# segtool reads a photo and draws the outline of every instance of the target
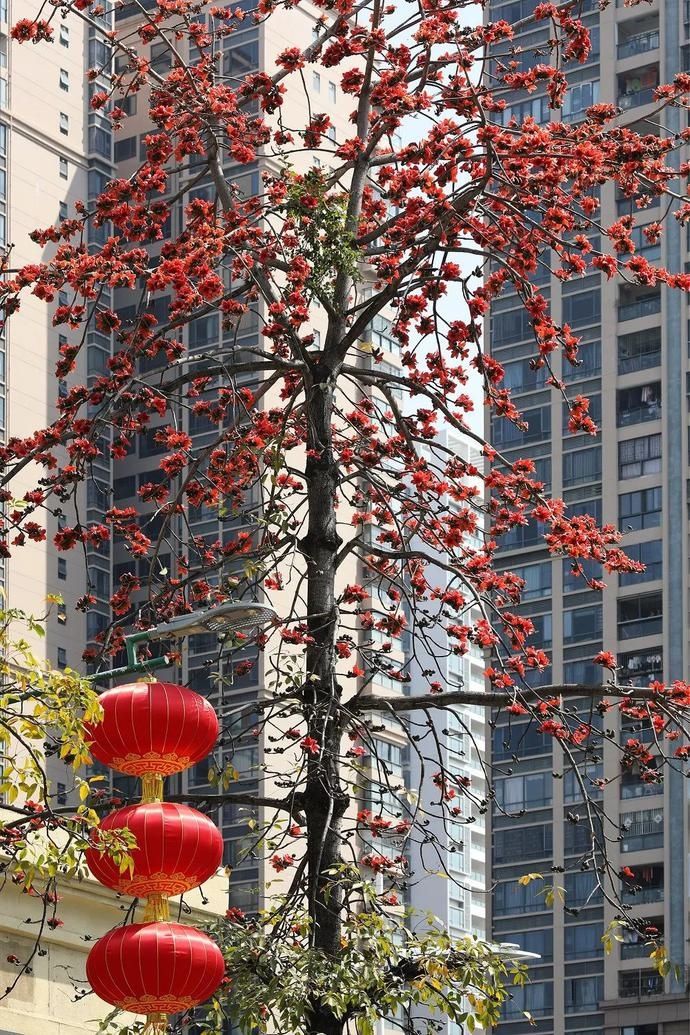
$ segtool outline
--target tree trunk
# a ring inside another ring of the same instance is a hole
[[[319,743],[319,753],[309,756],[305,802],[307,837],[309,912],[312,925],[311,944],[315,950],[334,956],[340,953],[342,893],[334,884],[332,871],[341,861],[340,823],[348,804],[348,797],[340,780],[339,764],[341,733],[339,710],[340,692],[336,677],[336,651],[337,619],[335,599],[336,554],[341,543],[337,530],[335,506],[338,474],[332,446],[332,424],[335,384],[335,372],[322,360],[312,366],[310,382],[306,385],[308,431],[306,473],[308,500],[308,531],[300,546],[307,562],[307,625],[311,642],[307,650],[307,679],[304,692],[307,707],[309,736]],[[316,1000],[305,1029],[311,1035],[341,1035],[344,1025],[327,1007]]]

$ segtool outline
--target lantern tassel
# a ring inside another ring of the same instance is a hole
[[[157,922],[168,921],[170,917],[169,903],[167,898],[159,894],[149,896],[143,918],[143,922]]]
[[[142,776],[142,786],[141,803],[144,804],[163,800],[163,778],[160,774],[152,773],[147,773]]]
[[[143,1031],[146,1035],[166,1035],[168,1026],[167,1019],[167,1015],[163,1013],[153,1013],[147,1015],[146,1022]]]

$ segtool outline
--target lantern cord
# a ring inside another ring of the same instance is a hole
[[[147,1015],[147,1019],[143,1031],[147,1035],[166,1035],[168,1027],[167,1019],[167,1015],[163,1013],[153,1013]]]
[[[168,921],[170,917],[169,903],[167,898],[159,894],[155,894],[148,897],[146,908],[143,917],[143,923],[154,922]]]
[[[144,804],[163,800],[163,778],[160,774],[152,773],[147,773],[142,776],[142,786],[141,803]]]

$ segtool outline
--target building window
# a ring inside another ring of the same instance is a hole
[[[552,852],[553,827],[549,824],[544,824],[524,827],[515,827],[494,831],[494,864],[513,862],[516,859],[550,859]]]
[[[528,424],[526,429],[520,428],[514,423],[502,417],[498,418],[492,427],[492,443],[500,447],[509,448],[514,445],[532,441],[542,441],[549,438],[551,433],[551,406],[547,404],[537,408],[524,411],[521,415],[521,420]]]
[[[258,31],[255,29],[243,34],[241,41],[225,50],[223,56],[223,74],[235,80],[242,80],[250,73],[259,67],[259,50]],[[237,81],[231,85],[236,86]]]
[[[637,851],[644,851],[663,847],[664,836],[663,827],[663,808],[654,809],[648,809],[636,812],[621,814],[621,830],[622,836],[621,851],[625,853]]]
[[[69,133],[69,116],[63,112],[59,112],[59,129],[61,134],[66,135]]]
[[[529,358],[523,358],[504,365],[504,372],[503,385],[514,393],[518,393],[538,390],[544,387],[548,371],[545,365],[535,370]]]
[[[603,924],[582,924],[566,926],[565,931],[565,960],[577,959],[600,956],[602,951]]]
[[[61,23],[60,27],[59,38],[60,45],[66,48],[69,47],[69,27],[66,23]]]
[[[336,101],[336,84],[330,80],[328,86],[329,97],[329,101],[334,105]]]
[[[57,573],[58,579],[62,580],[66,580],[67,576],[67,562],[65,558],[58,558],[57,567]]]
[[[595,1012],[598,1008],[599,1001],[603,998],[603,975],[596,976],[565,979],[565,1013]]]
[[[330,141],[335,142],[336,140],[336,127],[332,125],[327,128],[327,137]]]
[[[188,325],[188,330],[189,350],[203,349],[217,342],[218,336],[218,321],[216,313],[206,316],[197,318]]]
[[[520,987],[511,987],[510,999],[503,1004],[503,1019],[524,1019],[524,1014],[527,1013],[534,1017],[542,1017],[553,1013],[553,982],[536,982]]]
[[[61,90],[68,91],[69,89],[69,73],[66,69],[62,68],[59,71],[59,85]]]
[[[564,681],[567,683],[579,683],[587,685],[599,685],[602,681],[602,667],[586,660],[579,660],[564,664]]]
[[[543,929],[541,930],[530,930],[518,932],[511,932],[511,941],[518,945],[523,951],[537,954],[540,958],[540,962],[550,962],[553,958],[553,930]]]
[[[618,655],[618,681],[636,683],[637,685],[650,683],[656,680],[663,681],[663,656],[661,647],[655,647],[645,651],[629,652]]]
[[[661,383],[657,382],[622,389],[617,392],[617,427],[624,427],[661,418]]]
[[[570,643],[594,640],[601,636],[603,627],[602,608],[599,604],[564,611],[563,618],[563,637],[565,643]]]
[[[171,68],[172,60],[170,50],[166,42],[161,41],[151,44],[151,67],[160,73]]]
[[[598,481],[601,477],[601,450],[600,446],[596,446],[565,453],[563,457],[563,487],[571,487],[578,484]]]
[[[59,806],[63,806],[67,804],[67,799],[66,784],[57,781],[57,803]]]
[[[494,916],[505,916],[545,911],[548,907],[546,903],[543,888],[538,887],[540,882],[534,881],[527,886],[519,885],[516,879],[499,883],[495,886],[493,896],[493,910]]]
[[[644,543],[625,545],[625,552],[632,560],[637,561],[645,565],[645,570],[641,572],[620,573],[619,583],[621,587],[662,578],[663,553],[661,540],[653,540]]]
[[[537,773],[499,779],[495,781],[496,804],[508,813],[520,812],[524,810],[544,807],[551,804],[553,780],[551,773]]]
[[[622,530],[639,530],[654,527],[658,527],[661,523],[662,499],[662,490],[660,486],[619,495],[619,524]]]
[[[125,499],[130,499],[136,495],[136,479],[133,474],[132,476],[124,476],[116,478],[113,483],[114,498],[117,502]]]
[[[64,625],[67,623],[67,613],[66,606],[63,602],[57,605],[57,619],[59,624]]]
[[[661,473],[661,455],[662,437],[659,433],[620,442],[618,448],[618,457],[619,479],[637,478],[650,474]]]
[[[520,595],[522,600],[540,599],[551,596],[552,586],[552,565],[550,561],[517,567],[511,569],[512,573],[524,581],[524,585]]]
[[[571,328],[579,328],[589,325],[599,323],[601,318],[601,293],[599,288],[592,290],[564,296],[562,301],[563,311],[563,322],[568,323]]]
[[[312,87],[314,92],[319,93],[321,88],[321,78],[319,72],[313,72],[312,77]]]
[[[64,179],[68,179],[69,172],[69,168],[67,159],[63,157],[59,157],[59,174],[60,178]]]
[[[493,757],[497,760],[510,760],[516,754],[521,758],[530,756],[552,754],[552,738],[540,733],[535,723],[519,723],[506,727],[497,727],[493,734]]]
[[[640,596],[632,596],[618,601],[618,639],[629,639],[643,636],[660,635],[662,631],[663,619],[662,592]]]
[[[68,204],[64,201],[59,202],[59,218],[61,221],[68,218]]]
[[[661,794],[663,793],[663,785],[651,779],[642,780],[639,773],[635,771],[623,771],[621,775],[620,784],[620,799],[627,800]],[[649,764],[644,768],[646,772],[655,768],[656,762],[652,759]]]
[[[583,115],[587,108],[598,102],[600,81],[598,80],[571,85],[564,99],[562,111],[564,119],[575,120],[578,116]]]
[[[565,772],[563,781],[564,791],[564,804],[571,804],[583,802],[586,796],[588,800],[601,798],[603,791],[595,782],[603,777],[603,766],[590,764],[581,769],[569,769]]]
[[[600,904],[603,900],[603,892],[595,873],[586,871],[566,873],[564,881],[565,887],[565,902],[568,907],[580,907]]]
[[[66,649],[62,647],[57,647],[57,667],[62,670],[66,669],[67,665],[67,654]]]
[[[128,160],[135,157],[137,152],[137,136],[131,136],[123,139],[116,140],[114,147],[114,161],[117,162]]]
[[[132,116],[136,114],[137,110],[137,94],[131,93],[126,96],[118,99],[117,104],[127,116]]]
[[[564,593],[581,592],[589,588],[587,580],[600,580],[602,576],[601,564],[589,558],[584,558],[576,560],[563,559],[563,589]]]

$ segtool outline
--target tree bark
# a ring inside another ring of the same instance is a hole
[[[312,925],[311,942],[313,949],[334,957],[340,953],[342,892],[331,871],[341,863],[341,821],[348,804],[348,797],[340,779],[341,730],[339,712],[341,690],[336,679],[336,653],[337,615],[335,582],[337,553],[342,541],[338,535],[335,505],[338,475],[333,449],[332,430],[335,384],[335,374],[333,366],[320,357],[313,365],[305,388],[308,426],[306,473],[308,501],[308,531],[300,546],[307,563],[307,625],[311,641],[306,653],[307,675],[304,690],[309,735],[319,744],[319,752],[308,757],[304,807],[307,823],[307,843],[309,912]],[[308,1035],[341,1035],[345,1023],[321,1002],[315,1000],[306,1028]]]

